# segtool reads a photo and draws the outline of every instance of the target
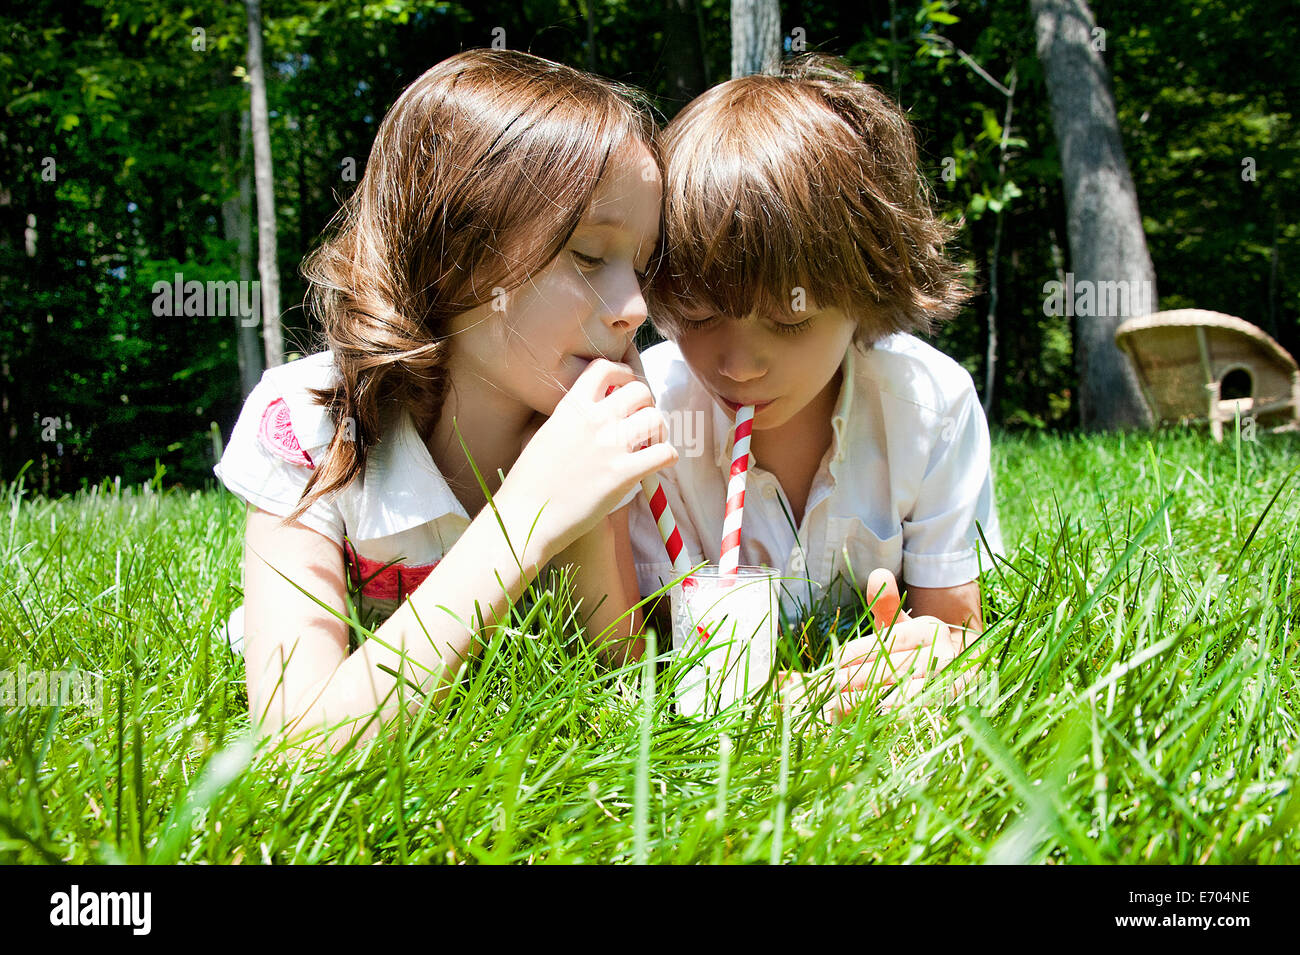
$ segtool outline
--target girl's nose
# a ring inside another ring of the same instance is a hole
[[[607,302],[607,312],[605,319],[610,328],[623,333],[633,332],[642,325],[648,317],[648,309],[644,294],[634,269],[628,267],[619,271],[625,272],[613,286],[611,300]]]

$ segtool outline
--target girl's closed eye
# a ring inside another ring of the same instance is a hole
[[[584,271],[593,271],[609,264],[603,256],[593,256],[574,250],[570,250],[580,267]],[[648,267],[642,271],[634,269],[634,273],[639,282],[644,283],[649,279]]]
[[[584,271],[589,270],[593,270],[602,267],[606,264],[605,259],[601,256],[595,256],[586,254],[572,248],[571,253],[580,266]]]

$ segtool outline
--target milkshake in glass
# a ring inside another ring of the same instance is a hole
[[[697,570],[671,591],[673,626],[673,648],[676,656],[697,659],[697,663],[680,679],[677,689],[678,713],[689,716],[707,716],[752,696],[770,680],[780,617],[780,592],[774,572],[766,568],[741,566],[734,576],[721,573],[715,564]]]

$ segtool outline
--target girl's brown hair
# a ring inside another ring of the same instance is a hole
[[[661,333],[674,338],[694,320],[713,315],[745,318],[753,313],[796,321],[801,299],[820,308],[836,307],[859,322],[855,340],[865,345],[897,331],[932,333],[934,321],[952,317],[973,292],[962,284],[963,267],[946,257],[945,245],[959,229],[936,216],[928,183],[918,170],[916,137],[903,111],[878,88],[859,81],[843,60],[811,53],[786,62],[780,76],[752,75],[724,82],[691,101],[660,134],[660,147],[665,165],[663,228],[665,255],[648,292],[650,314]]]
[[[631,88],[538,57],[512,50],[470,50],[433,66],[403,92],[381,123],[362,179],[331,224],[333,235],[304,260],[303,273],[309,283],[308,302],[323,324],[318,347],[331,349],[339,380],[332,388],[312,389],[313,398],[328,409],[336,427],[327,454],[310,478],[296,509],[283,520],[294,521],[318,498],[343,488],[364,472],[369,449],[387,432],[398,412],[409,407],[422,437],[433,431],[448,379],[446,329],[451,318],[491,300],[495,289],[514,289],[550,262],[569,241],[611,158],[626,142],[641,142],[657,158],[654,120],[643,97]]]

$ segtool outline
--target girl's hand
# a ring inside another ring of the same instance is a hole
[[[913,617],[903,610],[896,580],[890,570],[878,568],[869,575],[867,593],[876,595],[872,608],[875,635],[850,641],[841,647],[836,662],[835,682],[839,692],[823,709],[823,717],[837,721],[844,718],[863,702],[877,698],[879,686],[896,687],[881,703],[883,709],[897,708],[920,693],[927,678],[939,673],[963,652],[975,634],[930,615]],[[970,678],[964,673],[958,683],[958,693]]]
[[[522,451],[497,495],[523,510],[529,525],[536,518],[535,534],[540,534],[554,554],[595,527],[645,475],[674,464],[679,456],[667,438],[664,418],[654,407],[652,393],[627,365],[601,359],[593,360]]]
[[[621,359],[621,362],[629,367],[638,380],[645,382],[647,381],[646,374],[636,345],[632,342],[628,347]]]

